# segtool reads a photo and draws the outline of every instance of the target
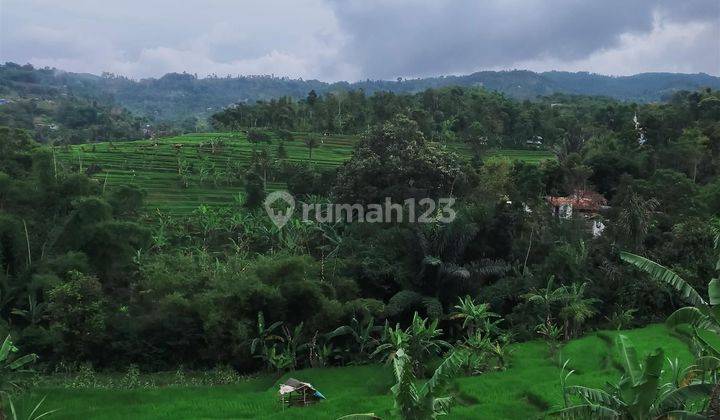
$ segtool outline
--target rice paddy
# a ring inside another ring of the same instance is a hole
[[[243,175],[251,163],[254,150],[266,150],[270,159],[278,159],[279,139],[272,134],[269,142],[251,143],[244,132],[234,133],[198,133],[153,140],[102,142],[55,149],[58,163],[66,170],[90,173],[106,189],[125,184],[138,186],[146,192],[146,211],[153,212],[157,210],[171,214],[180,215],[190,213],[201,205],[214,206],[228,205],[236,201],[243,192]],[[335,168],[350,158],[357,136],[339,135],[316,135],[319,144],[310,152],[304,141],[312,133],[293,133],[294,140],[283,142],[287,161],[308,163],[319,168]],[[545,151],[519,150],[497,150],[493,155],[535,163],[551,158],[552,154]],[[468,146],[462,143],[448,145],[448,149],[469,158],[471,153]],[[282,189],[286,186],[281,179],[267,184],[268,191]]]
[[[38,388],[26,397],[25,401],[36,401],[47,395],[44,409],[58,409],[52,419],[187,419],[212,418],[334,419],[353,413],[374,413],[383,418],[393,418],[390,388],[393,383],[392,370],[379,364],[304,370],[288,373],[279,379],[272,375],[262,375],[234,385],[192,387],[169,385],[144,389],[68,389],[57,385]],[[549,357],[545,343],[539,340],[511,345],[509,366],[506,370],[458,378],[449,393],[458,401],[447,418],[460,419],[503,419],[540,418],[548,411],[561,406],[563,400],[560,381],[562,363]],[[570,385],[580,384],[593,387],[604,387],[607,381],[616,382],[620,376],[618,356],[614,342],[617,331],[595,332],[567,343],[561,351],[561,360],[568,360],[569,369],[575,370],[569,381]],[[686,344],[660,324],[646,327],[622,332],[632,339],[641,356],[661,346],[671,359],[677,358],[683,367],[693,362],[693,356]],[[291,376],[311,383],[326,396],[327,400],[305,408],[285,408],[278,403],[277,384]]]

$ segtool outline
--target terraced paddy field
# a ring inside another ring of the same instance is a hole
[[[107,189],[122,184],[135,185],[146,191],[146,210],[152,212],[157,210],[177,215],[190,213],[202,204],[210,206],[227,205],[234,202],[243,191],[243,174],[250,165],[254,150],[265,149],[271,158],[277,158],[280,139],[271,136],[271,142],[251,143],[245,133],[198,133],[154,140],[105,142],[72,146],[68,148],[56,148],[57,161],[67,170],[89,172]],[[312,149],[312,159],[304,140],[313,133],[294,133],[294,140],[284,142],[288,162],[307,162],[322,168],[333,168],[350,158],[357,137],[340,135],[318,136],[319,145]],[[501,150],[495,152],[496,156],[536,163],[553,156],[547,151]],[[446,147],[466,157],[470,157],[469,147],[461,142]],[[285,184],[280,180],[267,185],[269,191],[285,188]]]
[[[49,383],[36,389],[23,399],[29,403],[46,396],[44,410],[59,409],[49,418],[56,419],[223,419],[336,419],[347,414],[373,412],[384,419],[392,419],[392,398],[389,389],[393,383],[392,369],[378,364],[320,369],[308,369],[289,373],[280,379],[271,375],[262,375],[233,385],[213,386],[193,386],[161,385],[161,376],[152,380],[158,385],[145,389],[71,389]],[[546,343],[539,341],[512,344],[507,370],[457,378],[450,392],[458,401],[447,419],[541,419],[547,411],[561,407],[563,399],[560,382],[561,369],[557,361],[549,358]],[[621,376],[619,358],[615,342],[618,331],[600,331],[567,343],[561,350],[561,356],[575,372],[567,384],[603,388],[608,382],[616,382]],[[669,358],[687,367],[694,359],[687,345],[662,325],[652,325],[648,327],[621,332],[632,340],[641,356],[661,346]],[[305,408],[282,408],[277,399],[278,383],[291,376],[311,383],[326,396],[327,400]],[[672,372],[666,368],[663,379],[670,380]]]

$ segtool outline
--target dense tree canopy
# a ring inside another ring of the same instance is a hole
[[[717,105],[720,95],[716,91],[680,92],[664,103],[637,105],[606,99],[557,95],[523,103],[481,89],[445,88],[413,94],[311,93],[299,102],[288,98],[231,108],[212,119],[219,129],[283,130],[281,137],[254,135],[252,165],[232,170],[246,190],[232,207],[201,206],[185,217],[150,211],[143,206],[143,184],[108,188],[75,165],[56,165],[53,149],[33,141],[32,136],[17,128],[0,128],[0,312],[5,332],[12,331],[20,348],[37,353],[50,367],[62,362],[91,362],[100,367],[140,363],[144,369],[173,369],[179,364],[200,368],[222,363],[247,371],[368,361],[372,340],[380,340],[380,324],[401,325],[384,331],[388,340],[424,327],[413,316],[436,318],[448,341],[469,339],[451,314],[456,306],[473,309],[481,302],[503,319],[488,327],[488,340],[500,343],[498,329],[511,332],[516,339],[575,336],[590,328],[660,321],[680,303],[662,287],[650,282],[619,261],[619,249],[644,254],[683,275],[688,284],[704,294],[715,265],[712,230],[720,208],[720,130]],[[410,197],[455,197],[459,216],[454,222],[370,224],[291,220],[280,230],[265,215],[261,204],[270,187],[284,182],[299,203],[400,201]],[[363,134],[350,160],[337,169],[320,167],[269,153],[291,142],[304,142],[309,132],[321,143],[326,131]],[[602,193],[609,206],[598,213],[607,229],[595,237],[581,213],[564,220],[553,215],[545,196],[569,196],[580,189]],[[553,150],[557,158],[537,163],[514,162],[492,153],[498,147]],[[452,152],[454,145],[469,143],[475,155],[466,159]],[[87,114],[68,109],[68,123]]]

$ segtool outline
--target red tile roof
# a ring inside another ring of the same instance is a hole
[[[607,200],[601,195],[595,192],[587,190],[577,190],[572,195],[565,197],[547,197],[547,201],[553,206],[572,205],[574,210],[583,211],[599,211],[600,208],[607,205]]]

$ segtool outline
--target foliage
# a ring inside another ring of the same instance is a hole
[[[37,355],[33,354],[28,354],[16,357],[12,354],[20,351],[14,346],[10,334],[5,339],[0,347],[0,417],[5,419],[6,404],[9,409],[12,420],[17,420],[19,417],[12,397],[14,393],[20,389],[21,384],[17,379],[17,375],[24,372],[29,372],[24,368],[37,360]],[[57,410],[39,412],[40,408],[45,400],[44,396],[33,408],[31,412],[27,415],[27,420],[37,420],[51,414]]]
[[[393,418],[393,396],[388,390],[395,382],[391,366],[369,365],[306,369],[289,373],[278,380],[273,372],[253,374],[229,385],[218,386],[213,371],[196,371],[185,367],[186,386],[178,386],[175,373],[142,371],[142,381],[157,384],[153,389],[120,390],[115,386],[122,373],[96,372],[96,379],[102,386],[93,390],[67,388],[64,382],[56,376],[41,378],[38,386],[42,387],[27,397],[34,402],[47,393],[47,398],[43,406],[47,409],[59,409],[51,418],[62,420],[84,417],[99,417],[115,420],[128,418],[153,419],[169,414],[181,418],[201,418],[222,416],[229,418],[256,418],[270,415],[281,419],[302,417],[327,420],[333,420],[351,412],[366,413],[373,412],[381,418]],[[547,362],[542,342],[529,341],[510,344],[511,356],[507,370],[469,377],[458,376],[440,396],[453,396],[455,403],[448,418],[476,418],[479,413],[489,418],[506,419],[542,417],[551,406],[562,406],[562,396],[557,385],[561,365]],[[615,381],[619,375],[600,360],[617,360],[617,349],[613,344],[614,331],[605,331],[611,337],[608,345],[594,333],[572,340],[563,351],[563,357],[571,359],[575,372],[569,383],[601,388],[608,381]],[[635,342],[639,352],[649,351],[658,346],[663,346],[667,353],[678,357],[682,366],[689,366],[694,358],[685,343],[660,323],[646,327],[622,332]],[[304,408],[284,410],[277,403],[277,384],[289,376],[311,383],[329,399]],[[426,379],[420,379],[415,386],[419,388]],[[232,401],[232,404],[219,404],[218,401]],[[428,370],[430,374],[441,360]]]
[[[623,252],[620,257],[625,261],[648,273],[657,281],[669,284],[680,293],[687,301],[693,305],[680,308],[668,317],[666,323],[672,327],[678,327],[682,325],[691,325],[693,336],[699,345],[706,351],[716,357],[720,357],[720,280],[712,279],[708,285],[709,301],[702,298],[698,292],[684,280],[672,271],[661,265],[638,255]]]
[[[412,361],[414,370],[417,373],[421,372],[423,364],[429,358],[438,354],[445,350],[452,349],[451,345],[440,338],[444,330],[438,328],[438,320],[436,319],[429,322],[415,313],[411,323],[406,329],[402,329],[399,324],[393,328],[386,324],[381,337],[381,342],[370,357],[380,356],[387,364],[392,363],[401,349],[405,349],[413,354]]]
[[[563,391],[564,395],[574,396],[580,399],[580,402],[571,402],[566,398],[566,407],[553,413],[563,418],[626,418],[640,420],[671,417],[702,418],[687,410],[689,403],[708,396],[714,385],[694,381],[690,375],[685,375],[678,381],[662,384],[661,379],[664,362],[664,353],[662,349],[657,349],[645,357],[644,362],[640,361],[637,351],[630,340],[625,335],[618,335],[619,355],[624,374],[616,384],[610,384],[608,391],[580,386],[566,386]],[[566,375],[563,382],[567,381]]]
[[[714,105],[718,97],[715,91],[682,92],[652,104],[624,103],[605,98],[556,95],[522,103],[481,89],[445,88],[400,95],[342,92],[306,94],[299,100],[282,99],[227,108],[218,124],[231,132],[73,145],[45,143],[46,137],[13,128],[0,128],[0,329],[11,331],[22,349],[38,354],[51,370],[63,363],[92,363],[98,371],[175,371],[180,364],[192,370],[228,365],[243,373],[367,363],[370,354],[391,358],[406,342],[418,375],[452,343],[479,355],[469,373],[485,372],[529,360],[527,354],[509,361],[508,341],[532,339],[539,329],[554,353],[564,342],[605,325],[608,318],[614,327],[639,326],[665,318],[676,302],[669,290],[677,285],[690,298],[689,287],[706,301],[676,315],[714,314],[714,282],[708,295],[705,288],[715,269],[716,257],[711,245],[720,138]],[[452,224],[439,221],[439,211],[428,213],[429,224],[373,224],[299,219],[302,205],[335,202],[345,197],[364,200],[453,197],[458,216]],[[578,210],[570,220],[555,217],[543,197],[568,197],[576,187],[599,191],[611,204],[586,217]],[[659,288],[617,261],[618,246],[661,260],[687,287],[669,275]],[[287,188],[295,195],[299,209],[282,229],[273,225],[261,207],[266,193]],[[78,127],[96,117],[82,107],[67,107],[63,120]],[[699,343],[713,339],[699,320],[681,327]],[[170,85],[195,84],[191,75],[176,75],[163,80]],[[588,220],[605,222],[607,229],[596,238],[589,232]],[[44,71],[9,69],[18,77],[28,74],[55,79]],[[266,319],[270,334],[258,328],[258,312]],[[204,122],[189,119],[181,124],[192,131]],[[534,348],[545,363],[544,342]],[[251,133],[262,133],[265,140],[250,142]],[[709,346],[694,346],[711,358]],[[318,142],[308,151],[306,140]]]
[[[489,304],[485,303],[480,304],[476,304],[470,296],[459,299],[459,304],[455,306],[456,312],[452,313],[449,319],[463,319],[462,327],[466,330],[469,337],[474,335],[476,331],[481,331],[484,333],[488,333],[494,330],[497,321],[492,321],[493,317],[498,319],[499,315],[489,310]]]
[[[380,127],[373,130],[356,145],[351,159],[342,166],[338,174],[335,186],[335,193],[340,201],[346,203],[384,203],[387,196],[395,203],[401,203],[406,199],[413,197],[427,197],[434,198],[451,194],[452,190],[461,186],[462,175],[457,157],[426,140],[415,122],[404,116],[398,116]]]
[[[347,350],[350,354],[349,360],[354,363],[364,362],[369,360],[374,348],[378,346],[379,342],[377,335],[384,329],[380,326],[376,326],[373,318],[369,318],[367,322],[363,323],[353,316],[349,325],[340,326],[328,334],[327,337],[330,340],[337,337],[350,336],[352,339],[351,345]]]
[[[400,347],[397,351],[393,360],[393,365],[396,383],[391,389],[395,403],[395,410],[402,419],[434,418],[448,414],[452,403],[452,398],[441,395],[449,383],[459,371],[465,356],[462,352],[453,351],[442,362],[427,381],[418,388],[416,384],[415,368],[416,362],[404,347]]]

